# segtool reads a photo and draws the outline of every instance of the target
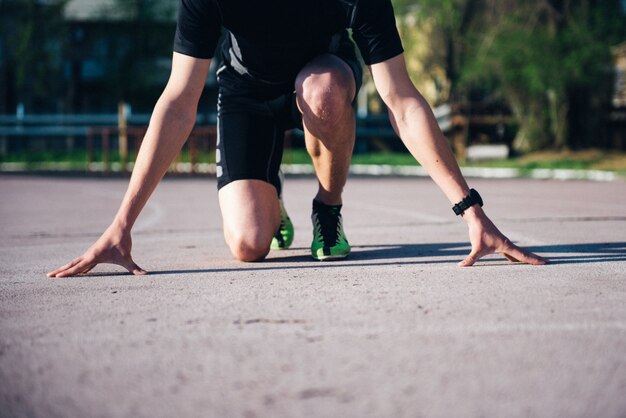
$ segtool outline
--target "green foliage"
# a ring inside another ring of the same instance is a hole
[[[473,34],[475,41],[468,50],[463,76],[464,87],[480,86],[487,79],[509,104],[520,123],[520,130],[514,144],[518,150],[525,151],[547,148],[561,148],[568,145],[568,115],[571,109],[568,96],[571,89],[589,89],[601,83],[611,65],[609,46],[605,39],[593,36],[595,29],[590,23],[582,1],[571,5],[570,13],[552,21],[549,15],[536,17],[534,8],[521,8],[516,12],[506,16],[498,23],[485,32]]]
[[[601,124],[601,108],[608,105],[612,71],[610,46],[626,40],[626,18],[618,0],[571,0],[562,2],[539,0],[424,0],[411,9],[409,0],[395,0],[396,8],[400,13],[416,13],[418,23],[429,17],[438,23],[438,32],[433,37],[445,37],[444,44],[449,45],[445,58],[454,98],[461,101],[466,100],[475,92],[504,101],[511,108],[519,126],[519,131],[514,145],[520,152],[548,148],[561,148],[579,145],[592,145]],[[580,121],[586,117],[586,131],[580,130]]]
[[[419,17],[423,18],[427,17],[435,20],[440,28],[445,31],[458,31],[463,20],[463,16],[471,0],[422,0],[418,2],[414,0],[394,0],[392,3],[397,14],[402,15],[408,13],[417,13]]]
[[[433,51],[427,59],[434,62],[425,64],[424,68],[443,65],[446,69],[448,81],[452,87],[452,98],[455,99],[457,83],[459,75],[460,62],[464,46],[464,37],[467,31],[474,12],[474,0],[422,0],[418,2],[411,0],[393,0],[394,7],[398,15],[414,15],[417,25],[427,25],[434,24],[436,28],[434,32],[428,34]],[[417,41],[405,37],[402,42],[409,45]]]

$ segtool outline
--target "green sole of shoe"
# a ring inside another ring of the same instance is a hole
[[[337,255],[319,256],[311,256],[315,259],[319,261],[330,261],[344,259],[350,254],[346,254],[344,255]]]

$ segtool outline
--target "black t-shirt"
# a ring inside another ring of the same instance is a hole
[[[180,0],[177,29],[174,44],[174,51],[197,58],[213,58],[222,28],[228,31],[226,45],[222,50],[227,60],[237,59],[251,74],[267,80],[282,80],[293,77],[312,58],[326,51],[333,35],[349,28],[364,60],[367,65],[378,63],[400,54],[403,50],[395,24],[393,10],[390,0],[269,0],[258,2],[247,0]]]

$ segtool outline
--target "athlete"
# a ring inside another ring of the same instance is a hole
[[[409,79],[390,0],[272,0],[256,4],[243,0],[180,0],[170,79],[155,107],[149,127],[138,155],[126,194],[112,223],[98,240],[80,257],[49,273],[48,277],[62,277],[86,273],[99,263],[115,263],[135,274],[146,274],[131,258],[131,228],[145,204],[186,140],[195,123],[197,106],[221,33],[226,34],[219,50],[224,65],[218,70],[218,143],[216,155],[219,201],[226,241],[234,257],[243,261],[261,261],[272,248],[287,248],[293,239],[293,228],[281,200],[280,166],[284,131],[293,128],[303,128],[307,150],[312,159],[319,185],[313,204],[313,229],[312,256],[320,260],[343,258],[349,254],[350,246],[343,230],[341,214],[343,188],[346,182],[355,138],[355,115],[353,104],[362,80],[362,70],[356,55],[353,39],[370,71],[377,89],[388,108],[392,125],[411,153],[428,172],[454,206],[454,211],[468,223],[472,250],[459,265],[468,267],[485,255],[498,251],[510,260],[542,265],[547,261],[516,246],[499,231],[482,210],[482,201],[478,192],[469,188],[428,105]]]

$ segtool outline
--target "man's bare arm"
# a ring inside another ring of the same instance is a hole
[[[412,154],[427,171],[431,177],[442,190],[453,205],[469,194],[469,189],[447,141],[439,128],[435,117],[430,107],[411,81],[407,72],[403,54],[388,60],[371,66],[371,72],[377,89],[390,111],[390,118],[396,132]],[[468,222],[472,251],[459,265],[470,266],[481,257],[494,252],[499,252],[512,261],[520,261],[532,264],[545,264],[546,260],[516,246],[502,234],[488,218],[482,208],[476,205],[465,211],[463,218]]]
[[[155,106],[148,129],[137,157],[128,188],[114,220],[97,242],[81,256],[69,263],[49,273],[47,277],[63,277],[86,273],[99,263],[112,263],[121,265],[134,274],[145,274],[145,271],[135,264],[131,256],[131,244],[130,232],[138,216],[191,132],[196,119],[197,105],[204,86],[211,60],[193,58],[174,52],[171,74],[167,85]]]

